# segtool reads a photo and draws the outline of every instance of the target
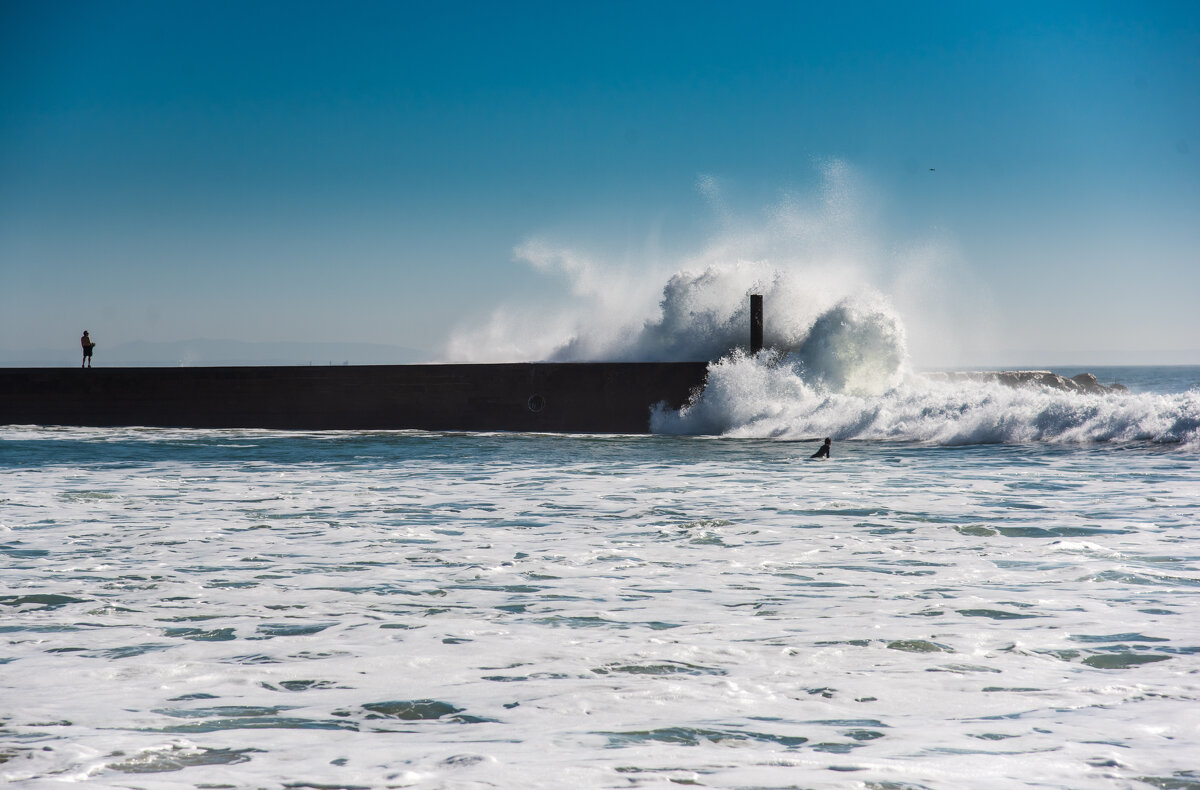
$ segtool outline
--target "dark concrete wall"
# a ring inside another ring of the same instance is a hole
[[[705,381],[706,362],[683,363],[526,363],[483,365],[459,365],[136,368],[0,368],[0,424],[303,429],[307,430],[366,429],[488,430],[619,433],[647,433],[651,406],[663,400],[676,409]]]

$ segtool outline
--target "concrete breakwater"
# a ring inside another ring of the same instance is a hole
[[[601,362],[355,366],[185,367],[175,368],[0,368],[0,423],[107,427],[126,426],[316,430],[397,429],[587,433],[648,433],[651,408],[661,402],[676,410],[704,388],[707,368],[706,362],[632,363]],[[997,371],[928,374],[937,379],[995,381],[1011,386],[1041,386],[1084,393],[1124,390],[1122,386],[1104,387],[1089,373],[1068,379],[1048,371]]]
[[[301,430],[398,429],[591,433],[647,433],[651,407],[661,401],[677,409],[704,384],[707,362],[668,363],[541,363],[428,365],[129,368],[0,368],[0,424],[292,429]]]

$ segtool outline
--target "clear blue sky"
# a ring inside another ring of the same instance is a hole
[[[1200,4],[1192,2],[645,3],[165,2],[0,0],[0,348],[73,347],[85,326],[107,346],[130,340],[373,341],[439,350],[453,325],[481,320],[500,304],[551,310],[566,299],[565,283],[514,259],[514,247],[538,237],[627,264],[643,255],[686,258],[714,235],[714,210],[696,185],[706,175],[722,185],[721,204],[750,223],[787,197],[819,192],[821,163],[838,160],[855,173],[865,233],[884,259],[936,248],[919,296],[897,296],[905,311],[940,316],[938,331],[913,329],[919,363],[1200,362]]]

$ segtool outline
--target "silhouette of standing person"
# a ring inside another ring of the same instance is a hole
[[[827,459],[830,458],[831,442],[831,438],[826,437],[823,444],[810,458],[813,459],[823,458]]]
[[[90,368],[92,363],[93,350],[96,344],[91,339],[87,330],[84,330],[81,340],[82,351],[83,355],[81,364],[81,368],[85,366]]]

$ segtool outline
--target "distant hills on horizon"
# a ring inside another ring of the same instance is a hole
[[[407,347],[384,344],[358,343],[255,342],[228,340],[195,339],[169,342],[133,341],[106,347],[102,342],[96,347],[94,364],[99,367],[140,366],[193,366],[395,364],[408,364],[432,361],[432,355]],[[63,365],[80,365],[81,350],[36,348],[22,350],[0,349],[0,365],[11,366],[52,367]]]

